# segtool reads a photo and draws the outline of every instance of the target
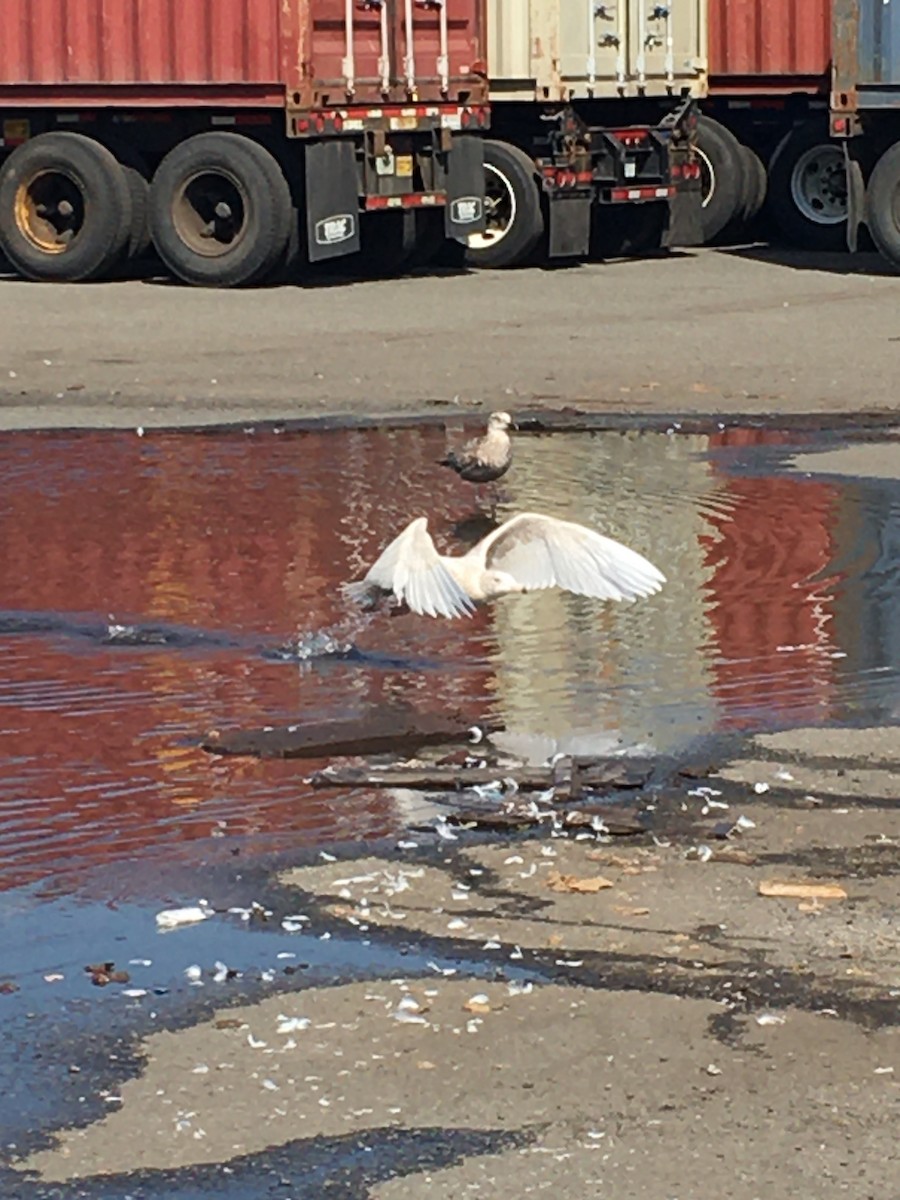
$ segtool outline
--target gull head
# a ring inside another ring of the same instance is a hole
[[[490,414],[488,422],[488,427],[489,431],[506,430],[516,428],[510,414],[504,411],[498,411]]]

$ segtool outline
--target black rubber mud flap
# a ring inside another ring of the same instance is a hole
[[[481,138],[472,136],[453,137],[452,146],[447,158],[448,165],[446,186],[447,200],[445,211],[445,233],[447,237],[463,241],[471,234],[484,232],[486,228],[486,217],[484,201],[485,180],[483,146]]]
[[[696,246],[704,244],[704,236],[702,224],[702,196],[699,190],[676,191],[669,201],[669,215],[668,226],[662,238],[662,245],[668,248]]]
[[[309,261],[316,262],[360,251],[359,188],[353,142],[333,140],[328,142],[311,142],[305,149],[306,212]]]
[[[551,197],[548,207],[549,219],[549,231],[548,258],[581,257],[588,255],[590,245],[591,217],[593,200],[591,195],[557,193]]]
[[[851,157],[849,141],[844,141],[843,150],[847,176],[847,209],[848,215],[846,235],[847,248],[850,253],[855,253],[858,248],[859,226],[866,222],[866,187],[860,163]]]

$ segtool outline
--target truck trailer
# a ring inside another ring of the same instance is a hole
[[[878,251],[894,268],[900,270],[900,0],[833,0],[832,34],[834,66],[830,118],[831,132],[844,157],[848,195],[847,248],[855,251],[860,227],[865,224]]]
[[[706,91],[706,0],[607,0],[488,0],[488,55],[492,131],[484,146],[487,227],[469,236],[467,260],[475,266],[515,266],[536,256],[556,258],[629,254],[665,245],[688,245],[700,242],[700,166],[692,152],[697,100]]]
[[[703,231],[706,242],[724,233],[739,233],[766,204],[769,217],[787,243],[808,249],[839,250],[846,244],[847,192],[843,153],[829,134],[828,111],[832,64],[832,0],[708,0],[709,56],[709,86],[698,125],[697,148],[703,170]]]
[[[489,124],[484,0],[134,0],[4,0],[0,58],[0,250],[19,274],[37,281],[84,281],[120,275],[152,245],[169,271],[188,284],[224,287],[259,284],[280,276],[293,265],[346,257],[375,272],[398,270],[415,252],[430,253],[446,239],[462,240],[485,229],[483,135]]]

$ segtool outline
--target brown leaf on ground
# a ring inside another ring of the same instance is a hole
[[[806,900],[839,900],[847,898],[847,893],[842,885],[835,883],[824,883],[801,881],[773,880],[765,880],[760,882],[758,889],[760,895],[767,897],[795,898]]]
[[[732,847],[727,847],[713,851],[712,861],[719,862],[743,865],[751,865],[757,862],[757,856],[748,851]]]
[[[614,906],[614,911],[622,915],[636,917],[649,915],[650,908],[642,907]]]
[[[548,887],[557,892],[594,893],[614,886],[613,882],[601,876],[583,878],[573,875],[553,871],[547,876],[546,883]]]

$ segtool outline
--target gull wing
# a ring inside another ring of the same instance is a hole
[[[387,546],[367,573],[361,585],[349,585],[349,591],[374,588],[392,593],[415,613],[452,618],[471,614],[474,610],[473,602],[445,566],[427,530],[427,519],[423,517],[414,520]]]
[[[578,524],[535,513],[523,513],[506,522],[483,541],[480,547],[487,568],[506,572],[529,591],[557,587],[593,598],[615,600],[632,599],[657,593],[666,581],[662,573],[643,556],[620,543]]]

